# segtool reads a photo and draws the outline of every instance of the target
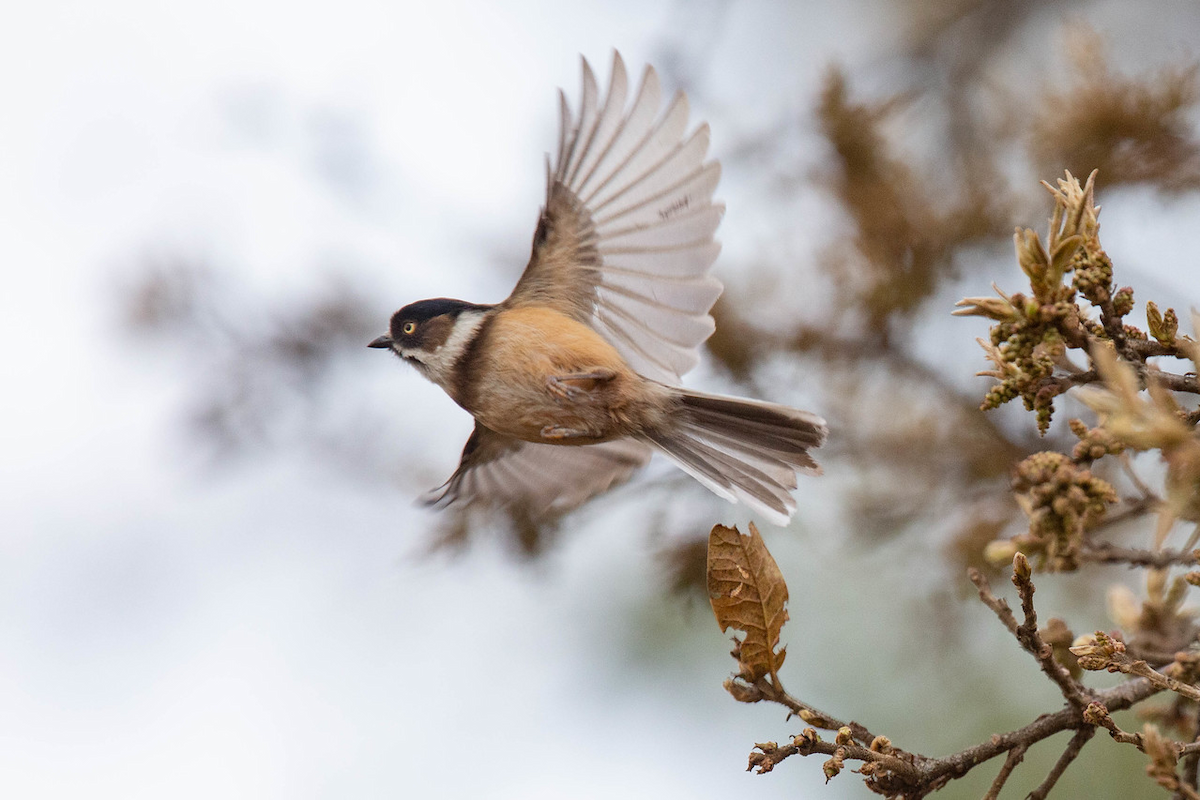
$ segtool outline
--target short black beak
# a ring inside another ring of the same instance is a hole
[[[385,334],[376,338],[368,344],[368,347],[373,348],[382,349],[391,348],[393,344],[393,340],[390,336]]]

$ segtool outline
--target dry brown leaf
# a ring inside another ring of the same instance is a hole
[[[716,524],[710,533],[707,562],[707,583],[711,604],[722,633],[731,627],[746,634],[734,652],[739,661],[742,679],[752,683],[768,675],[777,681],[777,672],[784,662],[786,647],[777,651],[782,627],[789,617],[786,608],[788,592],[783,576],[754,524],[750,523],[748,536],[741,534],[737,529]]]

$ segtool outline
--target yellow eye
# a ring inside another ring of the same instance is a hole
[[[407,321],[409,322],[405,322],[402,328],[402,332],[406,335],[410,335],[414,333],[417,327],[416,323],[412,321]]]

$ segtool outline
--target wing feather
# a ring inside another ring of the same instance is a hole
[[[718,162],[705,160],[711,134],[706,124],[687,135],[689,107],[686,96],[678,91],[660,116],[661,90],[656,72],[647,66],[631,106],[627,110],[628,80],[623,60],[614,53],[611,83],[602,101],[592,68],[584,61],[580,112],[575,118],[560,92],[561,120],[558,153],[553,169],[548,169],[547,196],[528,265],[506,306],[547,305],[592,326],[615,346],[635,370],[649,378],[673,384],[698,362],[697,350],[715,329],[709,311],[722,290],[720,283],[708,273],[720,250],[713,237],[724,207],[711,199],[721,175]]]
[[[560,167],[559,178],[568,185],[583,158],[595,132],[595,124],[597,120],[597,107],[599,91],[593,71],[585,59],[583,65],[582,95],[580,117],[573,133],[571,151],[568,158]]]
[[[636,322],[646,332],[659,334],[664,341],[689,349],[692,341],[706,339],[716,329],[712,317],[707,314],[693,314],[627,291],[621,291],[608,285],[600,287],[599,296],[603,305],[617,312],[624,312],[632,322]],[[644,320],[651,317],[655,318],[655,327],[651,328]]]
[[[624,225],[641,225],[660,224],[669,219],[672,213],[694,207],[701,207],[711,203],[711,196],[720,178],[720,165],[716,162],[709,162],[702,167],[687,175],[653,195],[644,198],[638,197],[639,202],[624,203],[609,209],[595,220],[595,224],[602,226],[620,219]]]
[[[629,364],[640,374],[685,374],[698,363],[699,357],[694,348],[680,346],[665,339],[657,331],[649,329],[635,317],[623,310],[612,306],[606,306],[597,316],[597,329],[622,352]]]
[[[619,221],[596,225],[596,231],[601,243],[598,249],[604,254],[612,254],[678,247],[688,245],[713,244],[713,236],[724,212],[724,204],[713,204],[691,212],[686,212],[655,224],[645,225],[621,225]]]
[[[583,153],[579,157],[567,177],[567,183],[572,185],[580,182],[580,176],[590,174],[594,166],[607,150],[620,126],[627,88],[627,82],[623,64],[615,63],[609,90],[602,109],[591,127]],[[590,75],[592,71],[584,60],[585,74]],[[592,77],[593,92],[595,90],[594,76]]]
[[[633,179],[623,183],[620,188],[597,196],[588,203],[589,207],[598,219],[618,216],[621,210],[640,205],[647,199],[657,196],[679,182],[679,177],[699,171],[710,140],[708,125],[703,125],[689,139],[663,154],[661,159],[647,168]]]
[[[723,289],[714,277],[706,275],[699,279],[677,280],[655,279],[647,282],[643,273],[627,273],[606,268],[604,291],[612,292],[643,303],[656,305],[676,311],[687,313],[690,309],[710,307]]]
[[[703,241],[689,246],[658,249],[644,248],[614,253],[602,253],[603,265],[600,269],[647,275],[650,280],[709,277],[708,270],[719,254],[720,244],[712,241]]]
[[[577,187],[579,196],[588,200],[591,193],[604,185],[646,141],[658,110],[661,91],[656,72],[648,65],[644,71],[638,93],[630,112],[619,123],[619,131],[602,159]],[[624,73],[624,66],[619,54],[615,54],[614,64],[621,63],[620,72]],[[613,109],[619,115],[623,109]]]
[[[556,165],[565,165],[569,155],[567,151],[568,143],[568,133],[571,127],[571,114],[569,104],[564,91],[559,88],[558,93],[560,117],[560,122],[558,146],[556,161]],[[562,176],[556,172],[551,175],[550,184],[547,188],[547,193],[553,184],[553,180],[561,180]]]
[[[650,447],[634,440],[621,440],[583,447],[570,447],[526,442],[506,437],[477,424],[465,447],[459,466],[448,481],[422,498],[425,504],[443,508],[454,506],[464,508],[475,506],[517,509],[534,521],[544,521],[571,510],[592,497],[624,481],[650,458]]]
[[[641,142],[628,156],[584,201],[590,207],[602,206],[612,198],[651,174],[676,149],[686,128],[689,109],[686,96],[678,92],[661,120],[645,134]]]

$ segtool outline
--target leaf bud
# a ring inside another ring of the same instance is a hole
[[[1028,561],[1025,555],[1019,551],[1014,554],[1013,561],[1014,580],[1027,580],[1031,577],[1032,571]]]
[[[835,776],[840,773],[844,766],[844,762],[841,756],[842,751],[839,749],[835,755],[823,763],[822,769],[826,779],[826,783]]]
[[[1109,716],[1109,711],[1102,703],[1090,702],[1086,708],[1083,715],[1084,721],[1095,726],[1103,725]]]

